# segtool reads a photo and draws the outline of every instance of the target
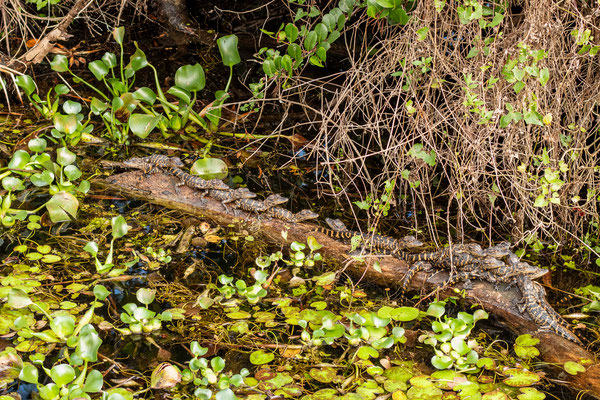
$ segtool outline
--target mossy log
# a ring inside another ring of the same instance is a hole
[[[231,206],[227,212],[220,202],[200,195],[198,191],[184,186],[176,188],[178,181],[175,177],[164,174],[155,174],[147,177],[140,171],[132,171],[114,175],[102,181],[95,181],[95,186],[166,207],[178,210],[200,217],[205,217],[220,225],[236,224],[240,227],[262,236],[275,243],[288,244],[294,241],[305,242],[308,235],[313,235],[324,246],[321,251],[324,256],[345,266],[345,271],[358,279],[368,281],[386,287],[399,288],[408,266],[406,262],[390,257],[368,257],[366,264],[351,260],[347,255],[350,250],[350,246],[314,231],[315,225],[306,223],[292,224],[275,219],[263,218],[259,220],[255,216],[239,210],[235,217]],[[493,285],[486,282],[478,281],[472,283],[472,287],[465,290],[467,302],[478,304],[496,318],[506,329],[514,334],[529,333],[541,339],[538,345],[543,360],[550,364],[562,364],[568,361],[579,362],[583,359],[593,360],[593,364],[586,366],[587,370],[574,376],[566,374],[560,369],[555,370],[561,377],[556,382],[600,398],[600,366],[594,356],[585,349],[578,345],[550,332],[536,332],[537,326],[529,317],[520,313],[517,307],[521,297],[516,287],[503,291],[496,290]],[[447,273],[441,272],[433,274],[420,272],[416,274],[410,285],[410,289],[429,291],[442,287],[443,283],[448,277]],[[456,294],[454,288],[445,288],[438,293],[441,298]],[[381,272],[376,271],[371,265],[376,259],[380,262]],[[287,239],[282,238],[281,231],[287,231]],[[460,284],[455,288],[464,289]]]

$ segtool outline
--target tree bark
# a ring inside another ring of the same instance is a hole
[[[320,252],[325,256],[345,266],[345,271],[360,280],[364,279],[382,286],[398,288],[408,267],[407,262],[388,256],[377,257],[371,256],[366,258],[366,263],[358,263],[347,256],[351,246],[314,231],[315,225],[306,223],[294,224],[274,219],[265,218],[259,219],[239,209],[235,217],[230,206],[227,212],[221,203],[208,197],[202,197],[198,191],[187,187],[180,187],[177,194],[175,185],[178,181],[175,177],[163,174],[157,174],[147,177],[140,171],[133,171],[112,176],[102,181],[95,181],[95,185],[111,191],[115,191],[172,209],[180,210],[196,216],[208,218],[220,225],[236,224],[240,227],[262,236],[275,243],[288,244],[294,241],[305,242],[307,237],[311,235],[324,245]],[[491,283],[476,280],[470,289],[465,289],[466,299],[471,304],[478,304],[497,319],[500,324],[515,335],[529,333],[541,339],[537,346],[544,361],[551,364],[562,364],[568,361],[592,360],[592,364],[586,365],[587,371],[574,376],[563,373],[558,383],[580,390],[600,399],[600,365],[592,354],[582,347],[550,332],[536,332],[537,326],[528,316],[519,313],[518,304],[521,298],[520,292],[515,288],[503,291],[496,290]],[[448,276],[445,271],[432,274],[421,272],[416,274],[410,285],[411,289],[431,291],[442,287]],[[439,291],[439,297],[456,296],[454,288],[448,287]],[[381,272],[376,271],[372,266],[375,260],[379,260]],[[287,239],[282,238],[281,231],[287,231]],[[459,289],[464,289],[460,284],[455,287]],[[559,373],[562,369],[554,368]]]

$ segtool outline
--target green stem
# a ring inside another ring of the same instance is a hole
[[[78,76],[70,70],[69,69],[70,74],[74,77],[96,92],[101,96],[107,101],[109,101],[108,97],[102,92],[94,86],[89,83]]]

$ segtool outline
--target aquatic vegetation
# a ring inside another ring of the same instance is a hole
[[[2,196],[0,215],[3,226],[10,227],[14,225],[16,221],[28,219],[28,229],[34,230],[38,228],[39,217],[33,215],[45,207],[52,222],[70,221],[76,218],[79,207],[79,202],[75,196],[76,193],[86,194],[90,187],[90,181],[82,180],[76,185],[82,174],[76,164],[77,155],[64,146],[55,150],[55,161],[53,161],[50,153],[46,151],[47,147],[47,142],[43,137],[29,140],[28,145],[29,151],[23,150],[15,151],[4,172],[0,174],[2,186],[8,193]],[[38,188],[46,188],[52,197],[34,210],[16,209],[12,208],[12,203],[18,192],[30,192]]]

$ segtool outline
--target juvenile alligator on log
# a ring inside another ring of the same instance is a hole
[[[402,249],[418,247],[424,244],[413,236],[408,236],[398,239],[383,235],[375,234],[362,234],[361,232],[348,230],[342,221],[335,219],[326,218],[327,223],[331,229],[320,227],[314,229],[317,231],[335,239],[350,240],[356,236],[360,237],[363,243],[370,245],[377,251],[392,254],[392,255],[403,254]]]
[[[415,274],[420,271],[433,271],[435,266],[442,269],[457,270],[449,279],[444,282],[444,286],[449,286],[461,282],[465,282],[465,287],[469,286],[471,280],[482,280],[492,283],[496,286],[500,283],[505,283],[509,285],[521,283],[519,287],[527,304],[526,308],[536,312],[535,316],[529,313],[537,324],[543,323],[544,330],[550,330],[567,339],[579,343],[579,339],[568,331],[563,318],[551,308],[545,299],[545,294],[540,285],[531,281],[546,274],[548,271],[521,261],[510,249],[510,244],[506,242],[484,249],[480,245],[475,243],[452,245],[438,251],[422,253],[408,253],[400,250],[407,247],[401,240],[374,234],[371,240],[376,249],[392,250],[392,254],[396,257],[412,263],[405,276],[402,284],[401,291],[403,295]],[[347,230],[342,222],[338,220],[327,219],[326,221],[332,229],[318,227],[317,231],[334,238],[349,240],[360,233]],[[529,302],[530,293],[525,294],[522,282],[530,282],[526,289],[535,288],[536,284],[537,298],[536,303]],[[543,313],[537,312],[538,307]]]
[[[291,230],[288,223],[272,218],[258,220],[253,213],[241,220],[225,209],[219,200],[208,197],[203,203],[195,190],[187,187],[182,188],[180,193],[174,194],[175,178],[163,171],[164,176],[160,179],[151,178],[140,171],[133,171],[111,176],[103,180],[96,179],[93,183],[96,189],[100,187],[128,196],[143,199],[170,208],[206,217],[223,226],[237,223],[248,228],[256,229],[269,240],[281,244],[288,244],[294,241],[305,241],[307,236],[315,235],[320,243],[325,246],[319,251],[329,259],[345,265],[345,271],[358,279],[366,280],[387,287],[399,285],[409,266],[406,262],[394,257],[379,258],[380,268],[374,269],[371,265],[376,259],[367,256],[364,264],[348,259],[349,246],[317,233],[315,225],[296,223]],[[475,280],[472,288],[465,291],[465,300],[471,303],[478,303],[489,312],[497,316],[504,325],[516,334],[535,332],[543,340],[536,346],[540,350],[542,359],[549,364],[561,364],[568,360],[578,362],[582,359],[593,359],[592,355],[581,346],[554,333],[541,330],[536,331],[538,325],[525,313],[520,313],[517,306],[521,296],[518,289],[514,288],[501,292],[494,289],[494,284],[483,280]],[[592,391],[594,396],[600,397],[600,377],[600,364],[586,365],[587,372],[563,377],[571,388]],[[441,287],[440,296],[456,296],[452,288],[444,288],[444,282],[448,279],[447,270],[436,274],[417,273],[411,285],[413,289],[425,288],[429,290]],[[280,235],[283,229],[288,233],[284,236]]]
[[[568,324],[547,302],[545,298],[545,290],[540,284],[534,281],[529,277],[525,275],[521,275],[516,278],[518,286],[522,295],[522,305],[519,307],[522,314],[525,310],[533,320],[539,327],[539,330],[553,332],[566,339],[582,345],[582,341],[568,329]]]

